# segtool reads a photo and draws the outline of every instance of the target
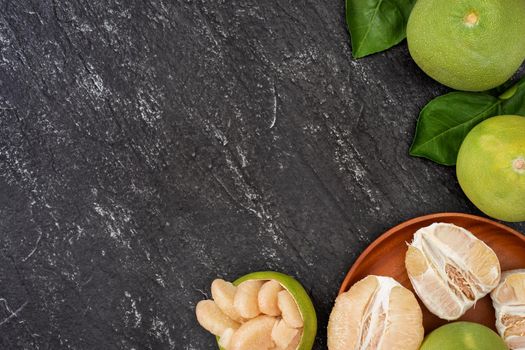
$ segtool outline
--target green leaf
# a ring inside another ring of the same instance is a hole
[[[352,48],[352,53],[355,58],[360,58],[370,54],[386,50],[402,41],[406,36],[406,27],[408,18],[416,0],[346,0],[346,19],[348,28],[351,34]]]
[[[415,137],[409,155],[427,158],[437,163],[445,165],[455,165],[459,149],[463,140],[471,129],[480,122],[490,117],[503,114],[510,114],[525,115],[525,78],[498,97],[492,96],[486,93],[458,92],[453,92],[436,98],[426,105],[421,112],[417,125]]]

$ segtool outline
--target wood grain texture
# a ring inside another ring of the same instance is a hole
[[[446,89],[426,77],[411,60],[404,43],[387,52],[357,61],[352,59],[345,23],[343,1],[167,0],[0,0],[0,349],[215,349],[215,340],[195,323],[194,305],[208,295],[210,283],[216,276],[232,280],[251,271],[274,269],[293,275],[306,286],[318,310],[320,328],[315,349],[326,349],[325,327],[337,290],[350,264],[381,232],[406,219],[428,213],[446,211],[478,213],[461,192],[452,169],[407,156],[419,109]]]
[[[407,242],[411,242],[416,231],[421,228],[438,222],[455,224],[468,230],[494,250],[500,262],[501,270],[506,271],[525,267],[525,237],[519,232],[499,223],[477,216],[460,213],[440,213],[427,215],[409,220],[390,229],[378,238],[368,247],[363,252],[352,266],[341,286],[339,293],[345,292],[355,283],[369,275],[390,276],[415,293],[407,273],[405,265],[405,258],[407,250]],[[495,312],[489,294],[477,302],[475,306],[466,312],[459,320],[480,323],[496,331],[495,322]],[[428,333],[447,322],[432,314],[418,298],[423,312],[424,330]]]

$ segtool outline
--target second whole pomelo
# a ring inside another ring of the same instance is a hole
[[[458,154],[456,169],[459,184],[469,199],[484,213],[499,220],[514,222],[525,221],[525,117],[508,115],[489,118],[472,129],[463,141]]]
[[[407,37],[410,54],[421,69],[431,77],[443,84],[458,90],[473,91],[483,91],[499,86],[508,80],[518,69],[525,58],[525,1],[521,0],[418,0],[411,13],[407,26]]]
[[[420,350],[506,350],[508,349],[504,342],[497,333],[482,325],[469,322],[456,322],[448,324],[437,329],[430,333],[425,339]]]

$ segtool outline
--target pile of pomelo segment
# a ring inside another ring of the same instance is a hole
[[[232,283],[219,279],[214,280],[211,287],[212,300],[203,300],[198,303],[196,309],[197,321],[208,331],[218,337],[218,344],[222,350],[310,350],[313,345],[317,330],[317,322],[315,310],[310,298],[300,283],[290,276],[277,272],[266,271],[252,273],[242,277]]]

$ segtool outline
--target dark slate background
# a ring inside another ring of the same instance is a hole
[[[353,61],[345,24],[343,1],[167,0],[0,0],[0,349],[215,349],[214,339],[195,323],[194,303],[208,295],[210,282],[218,276],[231,280],[248,272],[265,269],[279,270],[297,277],[310,292],[318,311],[320,328],[315,349],[326,349],[325,329],[332,302],[347,269],[366,246],[389,227],[414,216],[443,211],[479,213],[462,194],[452,169],[407,156],[419,110],[432,98],[447,90],[424,75],[410,59],[405,42],[388,52]]]

